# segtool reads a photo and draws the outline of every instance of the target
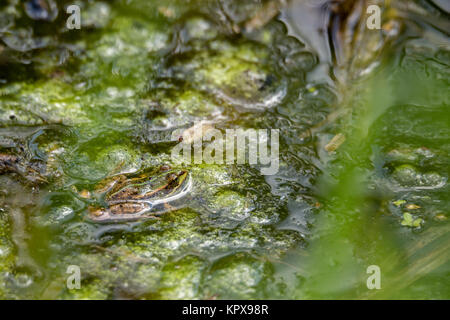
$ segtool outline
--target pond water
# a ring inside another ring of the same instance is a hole
[[[443,1],[329,1],[325,0],[261,1],[214,0],[206,1],[77,1],[81,14],[81,29],[69,30],[66,26],[68,1],[7,1],[0,2],[0,298],[5,299],[428,299],[450,299],[449,159],[450,146],[449,87],[450,71],[449,12]],[[170,154],[176,144],[171,132],[187,130],[199,121],[211,123],[223,133],[228,129],[279,129],[279,169],[274,175],[263,175],[258,164],[179,164]],[[114,195],[98,191],[108,182],[147,190],[149,180],[154,191],[163,171],[170,167],[175,172],[188,172],[188,180],[169,180],[177,200],[152,209],[160,216],[120,221],[98,221],[92,218],[93,208],[112,208]],[[380,29],[368,29],[366,7],[372,3],[382,8]],[[381,289],[368,290],[369,266],[375,266],[381,271]],[[70,288],[72,272],[74,266],[80,270],[80,288]]]

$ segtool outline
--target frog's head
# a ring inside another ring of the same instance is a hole
[[[89,207],[89,219],[96,222],[107,222],[131,220],[153,216],[157,216],[169,211],[174,210],[182,206],[185,202],[184,196],[189,193],[191,185],[188,170],[172,170],[169,168],[163,168],[150,174],[146,173],[142,173],[137,176],[127,177],[117,184],[105,195],[103,206]]]
[[[183,186],[186,179],[188,175],[188,171],[184,170],[183,170],[176,172],[168,173],[166,177],[167,181],[167,188],[174,191]]]

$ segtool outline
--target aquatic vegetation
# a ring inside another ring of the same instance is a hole
[[[66,29],[68,1],[8,1],[0,5],[0,298],[87,299],[254,299],[277,298],[450,298],[450,289],[444,280],[449,270],[448,196],[450,137],[448,116],[450,60],[446,13],[427,1],[375,2],[383,8],[380,31],[366,28],[365,1],[322,1],[324,6],[302,1],[157,1],[75,1],[81,8],[81,30]],[[227,129],[279,129],[279,171],[264,177],[256,164],[180,164],[170,156],[175,144],[172,132],[187,140],[204,136],[195,127],[200,121],[223,132]],[[383,273],[383,292],[369,291],[366,286],[367,266],[378,265]],[[71,289],[66,285],[68,265],[81,267],[81,289]],[[313,16],[322,26],[315,28],[307,24]]]

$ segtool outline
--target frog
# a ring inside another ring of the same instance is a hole
[[[23,180],[28,183],[35,184],[45,183],[48,182],[46,177],[31,166],[31,164],[24,158],[16,155],[5,153],[0,153],[0,175],[7,174],[16,174]]]
[[[137,173],[113,175],[100,181],[93,192],[98,204],[91,204],[88,209],[89,212],[87,218],[93,222],[109,222],[132,221],[151,218],[157,218],[165,213],[180,209],[186,203],[185,198],[191,191],[192,183],[189,171],[184,169],[178,170],[169,168],[171,167],[164,165],[155,170],[147,170]],[[85,192],[83,197],[92,197],[89,193]]]

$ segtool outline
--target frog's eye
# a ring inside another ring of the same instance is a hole
[[[178,175],[174,173],[171,173],[167,175],[166,178],[168,181],[172,181],[176,179],[178,176]]]

